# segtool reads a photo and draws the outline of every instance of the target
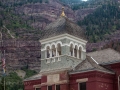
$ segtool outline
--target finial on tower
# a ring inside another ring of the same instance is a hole
[[[64,7],[62,7],[62,10],[61,17],[66,17],[66,16],[64,12]]]

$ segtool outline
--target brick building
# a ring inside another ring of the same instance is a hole
[[[120,53],[117,52],[111,49],[107,49],[99,51],[88,53],[86,53],[86,45],[87,41],[85,37],[84,32],[80,27],[72,22],[65,16],[64,11],[62,11],[62,13],[60,17],[54,22],[48,25],[42,33],[41,40],[40,39],[41,45],[41,68],[40,73],[24,80],[24,90],[120,90],[119,87],[120,65]]]

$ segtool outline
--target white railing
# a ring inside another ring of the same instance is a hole
[[[50,57],[52,58],[48,58],[44,59],[46,60],[46,63],[52,63],[56,62],[61,61],[61,57]]]
[[[45,63],[49,64],[50,63],[54,63],[62,60],[60,59],[63,57],[69,58],[67,59],[78,60],[82,60],[79,58],[67,55],[59,55],[61,56],[47,58],[46,59],[42,59],[40,60],[45,61]]]

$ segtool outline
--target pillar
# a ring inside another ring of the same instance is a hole
[[[77,58],[79,58],[79,50],[77,48]]]
[[[50,51],[50,59],[52,56],[52,49],[48,50]]]
[[[56,56],[58,56],[58,51],[56,46]]]

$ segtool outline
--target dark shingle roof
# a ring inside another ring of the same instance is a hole
[[[111,73],[115,73],[99,65],[92,57],[88,56],[87,55],[86,59],[76,66],[74,70],[72,71],[71,72],[71,73],[78,72],[92,71],[95,71],[93,70],[98,71],[99,71]]]
[[[25,79],[24,81],[28,81],[33,80],[41,79],[41,74],[37,74],[35,75]]]
[[[86,38],[84,34],[84,31],[76,24],[75,24],[67,18],[65,17],[62,17],[58,18],[55,22],[51,23],[47,26],[46,27],[42,32],[42,34],[40,38],[41,39],[43,39],[56,36],[59,35],[67,33],[69,34],[80,38],[86,40]]]
[[[120,62],[120,53],[110,48],[106,49],[98,51],[87,53],[87,55],[92,56],[95,60],[96,58],[96,61],[100,64],[105,65],[106,64],[110,64]]]

